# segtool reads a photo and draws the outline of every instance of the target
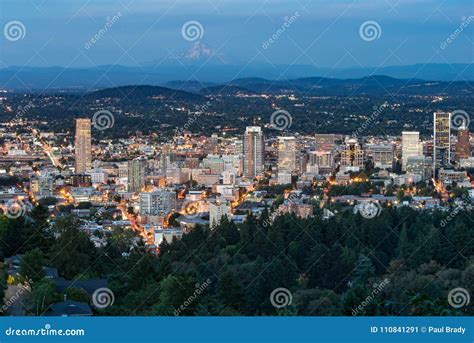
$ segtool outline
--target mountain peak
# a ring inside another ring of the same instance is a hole
[[[215,56],[217,54],[215,50],[204,44],[199,41],[196,41],[191,47],[188,51],[183,54],[182,53],[182,57],[193,60],[202,59],[202,58],[211,57]]]

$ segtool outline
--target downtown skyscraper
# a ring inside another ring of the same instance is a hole
[[[282,136],[278,138],[278,184],[287,184],[291,183],[291,177],[292,173],[296,171],[297,167],[297,152],[296,141],[295,137],[291,136],[291,137]]]
[[[457,136],[457,141],[455,149],[455,158],[456,162],[460,162],[463,159],[468,159],[470,156],[470,152],[471,148],[470,143],[470,135],[469,128],[464,124],[458,129]]]
[[[243,137],[243,176],[249,178],[253,179],[259,174],[263,172],[264,168],[264,140],[261,128],[262,127],[254,126],[247,127]]]
[[[436,175],[435,171],[437,167],[442,166],[449,165],[451,158],[451,142],[450,138],[451,124],[451,113],[447,112],[434,112],[433,117],[433,163],[434,175]]]
[[[146,158],[140,157],[135,159],[128,162],[128,188],[127,186],[128,191],[136,193],[140,192],[145,185],[145,181],[146,173],[147,162]]]
[[[91,158],[91,120],[87,118],[82,118],[80,119],[76,119],[75,146],[75,172],[78,174],[83,174],[91,169],[92,165]]]
[[[406,170],[408,158],[412,157],[423,156],[423,148],[420,141],[419,132],[417,131],[402,131],[402,170]]]

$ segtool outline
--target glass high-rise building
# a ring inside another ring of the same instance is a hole
[[[433,157],[433,166],[434,170],[436,167],[448,165],[451,159],[450,153],[451,147],[450,135],[451,123],[451,113],[447,112],[434,112],[433,119],[434,125],[433,138],[434,136]]]
[[[128,191],[136,193],[140,192],[145,185],[145,182],[147,162],[146,158],[139,157],[135,159],[128,162],[128,180],[127,187]]]
[[[282,137],[278,137],[278,172],[281,173],[281,172],[292,173],[297,169],[297,150],[296,141],[295,137],[286,137],[280,136]]]
[[[254,178],[258,175],[264,171],[264,140],[261,128],[262,127],[254,126],[247,127],[243,137],[243,176],[249,178]]]
[[[91,157],[91,120],[87,118],[83,118],[79,119],[76,119],[75,147],[75,173],[82,174],[90,170],[92,166]]]
[[[470,157],[470,135],[469,128],[464,125],[458,129],[457,136],[457,140],[455,153],[456,161],[458,162],[462,159],[466,159]]]
[[[421,156],[423,155],[423,148],[420,142],[419,132],[415,131],[402,131],[402,170],[406,170],[408,158],[412,157]]]

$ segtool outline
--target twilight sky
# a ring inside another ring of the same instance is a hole
[[[381,66],[423,63],[473,63],[474,56],[474,0],[362,0],[356,1],[312,0],[277,0],[267,1],[245,0],[1,0],[0,5],[0,68],[13,65],[42,66],[65,66],[76,67],[109,64],[133,65],[159,60],[173,52],[185,52],[194,42],[183,38],[182,27],[186,22],[197,21],[203,28],[201,41],[234,61],[269,61],[275,64],[312,64],[322,67]],[[381,28],[374,40],[361,38],[360,26],[367,21],[375,22]],[[6,31],[8,24],[14,21],[24,26],[23,38],[15,40]],[[99,33],[114,16],[119,16],[104,33]],[[86,49],[86,43],[99,34],[99,39]],[[277,38],[264,49],[263,44],[273,36]],[[447,44],[446,39],[452,34],[456,36]]]

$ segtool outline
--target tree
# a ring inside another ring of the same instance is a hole
[[[21,253],[25,251],[24,242],[24,229],[26,225],[24,217],[20,217],[16,219],[9,219],[3,232],[0,242],[0,249],[3,254],[2,255],[6,257]]]
[[[238,281],[234,278],[233,274],[229,269],[221,274],[219,281],[218,286],[220,298],[223,300],[223,304],[232,308],[238,311],[242,309],[245,304],[245,294],[244,290]]]
[[[358,260],[354,269],[354,273],[355,281],[364,284],[367,279],[375,274],[375,269],[373,265],[371,260],[366,256],[361,254]]]
[[[31,222],[26,225],[24,230],[26,238],[25,247],[26,250],[30,250],[36,248],[40,249],[45,253],[47,253],[54,242],[54,238],[50,230],[49,215],[47,207],[40,204],[32,209],[30,214]]]
[[[71,300],[80,302],[89,303],[90,301],[90,297],[86,291],[81,288],[72,287],[68,287],[65,292],[66,298],[67,300]]]
[[[29,307],[31,312],[36,316],[43,315],[49,307],[52,304],[61,300],[60,294],[56,293],[54,285],[52,281],[47,279],[43,279],[33,284],[33,288],[29,298]]]
[[[199,303],[199,298],[200,294],[196,294],[196,285],[198,280],[192,276],[186,275],[179,275],[175,276],[169,276],[160,283],[160,302],[156,305],[154,310],[157,315],[171,315],[176,314],[175,311],[179,311],[178,315],[192,315]]]
[[[44,262],[44,258],[43,253],[40,249],[34,249],[24,254],[21,259],[20,263],[20,267],[19,271],[22,276],[28,280],[32,280],[34,282],[41,280],[44,276],[43,266]]]
[[[58,235],[56,242],[51,248],[50,254],[53,265],[57,267],[60,274],[67,278],[71,279],[89,270],[91,266],[91,262],[95,260],[96,250],[93,244],[85,233],[79,230],[79,224],[78,219],[72,216],[68,216],[63,218],[59,218],[56,222],[53,229]]]

